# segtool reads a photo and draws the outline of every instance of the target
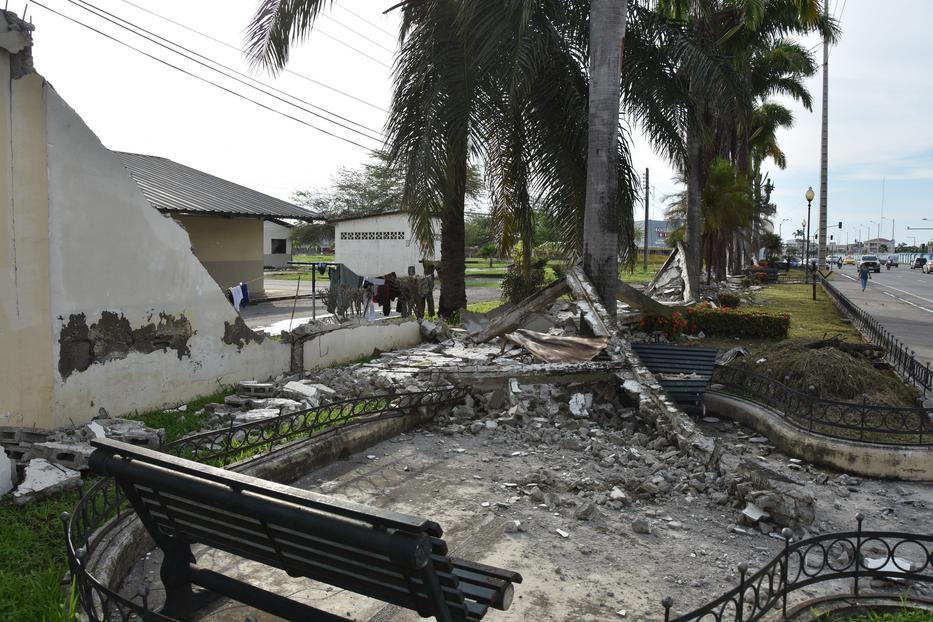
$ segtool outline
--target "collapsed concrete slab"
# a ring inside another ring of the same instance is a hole
[[[44,459],[38,458],[31,461],[26,469],[24,480],[17,488],[13,494],[14,502],[20,505],[71,489],[76,489],[80,487],[81,478],[79,472],[68,468],[52,464]]]

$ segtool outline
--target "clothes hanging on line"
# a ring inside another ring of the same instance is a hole
[[[237,285],[229,289],[232,296],[233,305],[236,311],[240,310],[243,300],[243,296],[241,286]]]

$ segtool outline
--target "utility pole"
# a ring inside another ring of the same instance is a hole
[[[828,75],[829,41],[828,36],[824,36],[823,47],[823,90],[822,113],[821,160],[820,201],[818,257],[817,265],[825,270],[827,222],[828,156]],[[824,5],[824,14],[828,22],[829,4],[828,0]]]
[[[644,237],[644,256],[643,260],[645,273],[648,269],[648,255],[649,233],[649,169],[646,167],[645,182],[645,187],[644,208],[645,212]]]

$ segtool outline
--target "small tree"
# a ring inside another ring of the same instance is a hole
[[[780,236],[772,232],[762,234],[760,240],[761,248],[766,251],[766,256],[768,260],[779,257],[781,252],[782,242]]]
[[[879,252],[882,253],[886,253],[888,252],[888,248],[887,244],[881,244],[879,248]]]
[[[495,244],[491,243],[487,243],[479,249],[478,253],[479,257],[489,259],[489,267],[492,268],[493,260],[496,254],[496,248]]]

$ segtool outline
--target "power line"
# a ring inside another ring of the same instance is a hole
[[[37,0],[33,0],[33,4],[98,34],[149,58],[189,76],[213,86],[239,98],[247,101],[267,110],[285,117],[325,134],[363,149],[369,152],[374,152],[374,150],[352,140],[316,126],[306,121],[274,108],[231,89],[189,71],[158,57],[141,50],[94,27],[62,13],[43,4]]]
[[[235,74],[255,82],[307,105],[321,110],[330,115],[362,127],[370,132],[380,133],[367,127],[289,94],[281,90],[258,81],[254,78],[207,57],[106,11],[84,0],[66,0],[72,4],[127,31],[219,74],[314,116],[372,140],[382,142],[382,136],[374,137],[354,128],[316,113],[309,109],[277,96],[244,80],[239,79],[220,70],[157,41],[159,39],[188,53],[192,54]],[[133,31],[131,27],[141,32]]]
[[[205,38],[239,53],[243,53],[241,49],[234,45],[198,30],[139,5],[129,0],[119,0],[122,2],[150,15]],[[319,81],[301,73],[285,68],[284,72],[337,93],[383,112],[388,112],[387,110],[377,105],[363,99]]]
[[[342,23],[326,13],[322,13],[321,16],[335,23],[345,29],[370,42],[380,48],[390,53],[394,54],[395,50],[387,47],[372,39],[366,35]]]
[[[397,38],[395,34],[382,28],[382,27],[369,20],[341,4],[336,4],[337,7],[347,12],[376,29],[384,33],[395,40]]]

